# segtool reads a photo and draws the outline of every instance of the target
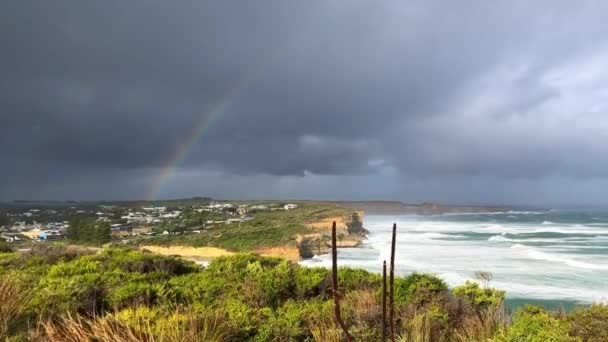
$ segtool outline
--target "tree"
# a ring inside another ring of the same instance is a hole
[[[10,223],[10,221],[6,213],[0,213],[0,227],[4,226],[8,226]]]
[[[490,281],[493,279],[493,275],[491,272],[485,271],[476,271],[474,274],[475,279],[479,280],[481,282],[484,289],[487,289]]]
[[[66,237],[71,240],[79,242],[95,244],[102,244],[111,241],[111,227],[109,223],[105,222],[97,222],[94,218],[79,216],[77,216],[72,218],[66,231]]]
[[[111,241],[111,227],[109,223],[107,222],[100,222],[102,223],[97,223],[93,228],[93,241],[90,241],[99,244],[107,243],[107,242]]]

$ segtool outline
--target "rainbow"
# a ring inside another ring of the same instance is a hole
[[[180,142],[163,165],[157,176],[152,179],[150,189],[145,196],[145,200],[156,200],[164,185],[170,178],[177,168],[182,164],[189,154],[194,146],[205,134],[210,128],[232,105],[242,90],[248,87],[257,76],[261,73],[265,66],[269,64],[272,58],[267,58],[264,63],[257,63],[255,67],[246,72],[225,95],[223,95],[220,99],[209,111],[202,114],[197,124],[185,135],[185,139]]]

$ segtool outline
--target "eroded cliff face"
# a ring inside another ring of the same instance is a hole
[[[337,246],[341,248],[355,247],[361,243],[365,238],[366,231],[363,227],[364,212],[360,210],[352,212],[348,215],[323,218],[323,219],[308,223],[307,227],[313,231],[309,234],[299,235],[297,238],[297,243],[301,258],[310,258],[316,255],[329,253],[331,248],[331,228],[334,221],[336,222]]]

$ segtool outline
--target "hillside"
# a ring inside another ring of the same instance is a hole
[[[124,248],[107,248],[99,252],[73,247],[36,248],[25,254],[0,252],[0,339],[14,341],[121,341],[132,342],[155,341],[314,341],[319,342],[344,341],[344,335],[335,323],[329,271],[323,268],[306,268],[283,259],[242,254],[218,258],[205,268],[179,258],[162,256]],[[406,277],[396,277],[394,282],[395,334],[400,341],[605,341],[608,336],[608,306],[600,305],[578,309],[568,314],[547,312],[537,307],[527,306],[512,315],[503,308],[505,292],[469,283],[450,289],[441,279],[429,274],[412,273]],[[341,299],[341,317],[355,341],[380,341],[382,333],[381,276],[358,269],[339,268],[338,283]]]

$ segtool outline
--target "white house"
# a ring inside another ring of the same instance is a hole
[[[295,204],[285,204],[284,206],[284,210],[289,210],[297,208],[297,205]]]

